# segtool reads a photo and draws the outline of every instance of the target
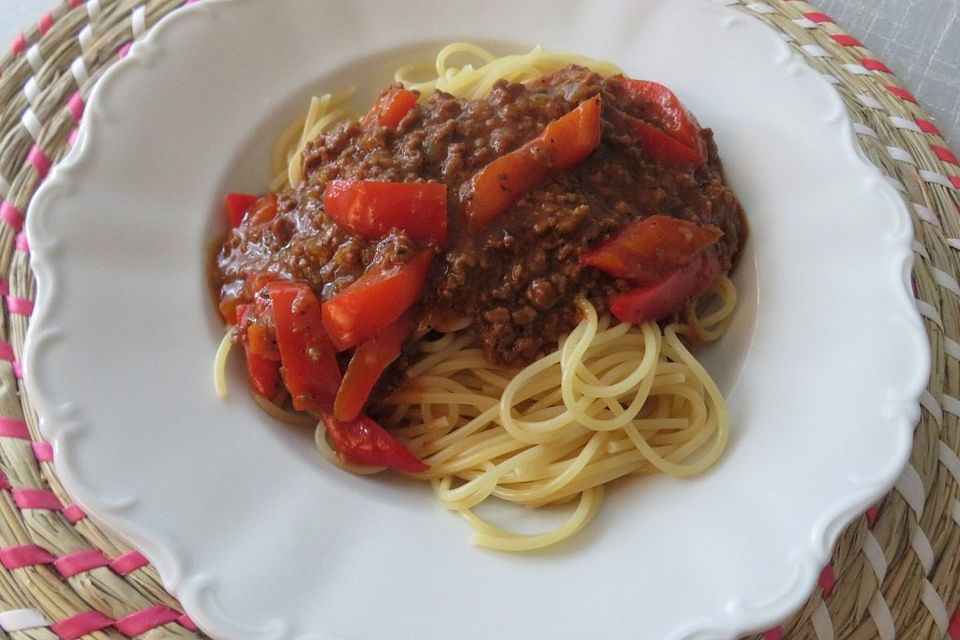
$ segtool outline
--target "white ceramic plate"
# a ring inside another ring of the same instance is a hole
[[[622,639],[726,637],[771,625],[803,603],[843,526],[892,485],[908,455],[917,402],[927,371],[926,339],[909,290],[911,224],[899,197],[860,155],[840,98],[777,35],[749,17],[697,0],[418,2],[264,0],[198,3],[167,18],[102,80],[90,100],[79,143],[37,196],[27,223],[40,294],[26,355],[27,384],[55,448],[60,478],[84,508],[141,547],[202,628],[223,639]],[[704,357],[728,398],[734,430],[729,448],[715,471],[688,482],[662,478],[624,482],[611,491],[597,519],[583,534],[545,554],[509,555],[472,548],[465,524],[437,506],[428,487],[391,478],[352,477],[323,462],[306,433],[280,427],[253,407],[236,366],[229,400],[218,401],[211,386],[211,362],[222,331],[205,282],[207,246],[220,231],[223,193],[265,189],[270,145],[313,90],[357,84],[362,105],[390,80],[391,71],[456,38],[483,42],[505,53],[536,45],[616,61],[629,75],[660,80],[674,88],[704,123],[714,128],[731,182],[749,213],[753,236],[737,277],[742,299],[731,333]]]

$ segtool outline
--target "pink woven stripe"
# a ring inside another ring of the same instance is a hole
[[[75,144],[79,133],[79,128],[73,128],[68,135],[67,143],[71,148]]]
[[[8,417],[0,417],[0,437],[8,437],[26,440],[30,440],[30,436],[28,427],[25,421]]]
[[[69,0],[69,4],[68,2],[70,8],[76,8],[81,6],[84,4],[85,0]]]
[[[10,490],[11,486],[10,483],[6,475],[0,470],[0,489]]]
[[[113,560],[109,565],[112,570],[119,575],[126,575],[148,564],[148,560],[140,553],[134,550],[126,553]]]
[[[14,57],[21,55],[26,51],[27,47],[25,36],[20,32],[15,38],[11,46],[11,52]]]
[[[960,175],[952,175],[947,177],[950,181],[954,188],[960,190]]]
[[[28,254],[30,250],[28,241],[24,232],[19,232],[15,238],[15,249]]]
[[[836,584],[836,579],[832,565],[828,564],[824,568],[819,578],[819,585],[824,597],[828,597],[831,595]]]
[[[23,370],[21,362],[14,360],[11,364],[15,377],[19,380],[23,378]]]
[[[57,511],[61,511],[63,507],[61,502],[53,492],[45,489],[14,489],[12,492],[13,499],[18,508],[23,509],[37,509]]]
[[[47,32],[51,29],[54,23],[52,12],[48,11],[47,13],[43,14],[40,18],[38,22],[38,29],[41,37],[45,36]]]
[[[951,640],[960,640],[960,608],[958,608],[952,617],[948,630],[948,635]]]
[[[930,145],[930,147],[941,161],[956,165],[960,165],[960,159],[950,150],[945,147],[938,145]]]
[[[53,448],[51,444],[47,442],[42,442],[37,441],[30,443],[37,460],[41,462],[53,462]]]
[[[809,12],[804,14],[805,17],[811,21],[819,24],[824,23],[833,23],[834,21],[830,16],[824,13],[818,12]]]
[[[55,560],[53,563],[58,572],[64,577],[68,578],[93,569],[107,566],[109,561],[100,549],[90,549],[65,555]]]
[[[764,640],[782,640],[783,633],[781,627],[777,626],[764,632]]]
[[[9,295],[9,283],[8,279],[4,278],[0,278],[0,295],[5,296]]]
[[[861,47],[863,46],[861,42],[853,36],[846,34],[834,34],[830,37],[838,44],[842,46],[852,46]]]
[[[15,359],[13,348],[11,344],[5,341],[0,340],[0,360],[4,361],[11,362]]]
[[[10,295],[6,296],[7,308],[10,313],[31,316],[34,308],[34,302],[26,299]]]
[[[137,636],[157,627],[176,621],[180,617],[180,613],[164,606],[158,605],[125,616],[114,623],[115,628],[121,633],[130,637]]]
[[[32,164],[41,178],[45,178],[50,168],[52,163],[50,159],[46,154],[36,143],[28,152],[27,160]]]
[[[119,59],[121,59],[127,56],[132,46],[132,41],[123,44],[119,49],[117,54]]]
[[[54,556],[44,549],[36,545],[24,545],[0,549],[0,562],[6,569],[10,570],[30,566],[49,564],[55,560]]]
[[[79,123],[84,112],[85,107],[85,103],[79,91],[77,91],[70,98],[67,105],[67,109],[71,117],[75,123]]]
[[[59,637],[63,640],[74,640],[88,634],[105,628],[110,626],[114,623],[110,618],[99,612],[95,611],[88,611],[71,617],[58,622],[51,625],[51,630]]]
[[[878,506],[873,504],[865,513],[869,527],[873,527],[874,524],[878,516]]]
[[[178,624],[191,631],[195,632],[200,631],[198,627],[192,620],[188,615],[184,614],[177,619]],[[190,0],[187,4],[193,1],[198,1],[196,0]]]
[[[72,525],[83,519],[86,518],[86,514],[77,504],[70,504],[63,509],[63,515]]]
[[[4,201],[0,206],[0,219],[4,220],[15,232],[19,232],[22,228],[24,220],[24,217],[21,211],[14,205],[8,201]]]
[[[922,118],[916,118],[915,122],[924,133],[935,135],[942,138],[942,134],[938,128],[930,121]]]
[[[872,71],[877,71],[893,75],[892,70],[880,60],[868,58],[861,59],[861,65]]]

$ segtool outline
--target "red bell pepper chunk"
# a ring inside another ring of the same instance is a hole
[[[600,246],[581,255],[580,263],[593,267],[619,278],[625,278],[644,283],[654,282],[685,265],[707,248],[716,243],[723,233],[720,229],[662,215],[653,215],[629,224],[613,238]]]
[[[340,383],[341,377],[335,351],[323,326],[320,304],[316,296],[306,283],[293,281],[278,281],[266,285],[272,303],[274,320],[283,370],[283,377],[291,396],[295,410],[324,410],[332,406]]]
[[[351,421],[358,416],[369,399],[370,393],[384,371],[400,354],[402,345],[410,333],[412,327],[408,318],[404,316],[358,347],[353,355],[345,373],[334,404],[334,417],[339,421]]]
[[[258,201],[259,197],[255,195],[240,193],[230,193],[226,195],[225,204],[225,209],[228,221],[231,228],[235,228],[240,225],[245,215],[254,203]]]
[[[567,114],[548,124],[540,135],[516,150],[506,154],[486,165],[465,186],[463,197],[464,214],[469,225],[474,228],[481,228],[493,220],[522,197],[526,192],[551,176],[574,167],[592,153],[599,143],[601,132],[601,103],[599,95],[585,101]]]
[[[703,164],[704,158],[699,151],[694,150],[650,124],[642,121],[637,121],[634,125],[634,132],[649,157],[656,161],[666,165],[677,166],[689,165],[698,166]]]
[[[236,307],[236,318],[240,340],[245,352],[249,380],[255,393],[266,398],[272,398],[278,390],[280,379],[278,362],[270,359],[264,358],[251,351],[247,330],[254,325],[249,325],[249,305],[241,304]]]
[[[412,257],[404,264],[366,273],[339,293],[322,304],[323,323],[330,338],[338,351],[342,351],[365,342],[394,322],[417,300],[428,276],[432,260],[432,251],[423,250]]]
[[[377,100],[361,121],[361,126],[377,125],[391,127],[396,127],[407,113],[416,105],[419,96],[417,92],[407,90],[400,87],[393,87],[381,93]]]
[[[350,421],[340,421],[325,412],[323,418],[332,447],[341,459],[348,463],[369,466],[381,466],[409,473],[425,472],[429,467],[410,452],[401,443],[375,421],[363,414]]]
[[[705,292],[720,273],[720,263],[714,252],[706,251],[686,265],[675,271],[659,282],[615,295],[611,298],[610,307],[611,311],[621,322],[632,323],[660,320],[680,311],[687,302]]]
[[[410,183],[333,180],[327,184],[324,194],[324,210],[335,222],[367,238],[378,239],[387,235],[391,229],[405,230],[412,240],[440,245],[445,244],[447,229],[447,186],[441,183]]]
[[[249,219],[251,225],[258,225],[270,221],[276,216],[277,210],[277,198],[276,194],[271,193],[260,197],[248,211]]]
[[[693,115],[688,112],[679,99],[670,89],[656,82],[632,79],[618,74],[615,78],[627,92],[643,102],[645,107],[642,116],[671,137],[689,149],[696,159],[695,164],[699,165],[705,163],[707,156],[705,144],[700,134],[702,130]]]

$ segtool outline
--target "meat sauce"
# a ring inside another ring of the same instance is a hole
[[[428,280],[412,312],[418,329],[410,340],[465,316],[471,318],[489,360],[518,367],[553,349],[562,334],[572,329],[581,318],[577,300],[585,296],[603,314],[612,295],[636,285],[581,264],[581,253],[609,239],[630,223],[657,213],[717,228],[724,232],[713,248],[724,273],[732,269],[747,231],[741,207],[725,182],[711,130],[701,130],[708,161],[697,167],[658,162],[647,153],[627,124],[628,117],[644,119],[648,105],[624,89],[623,85],[574,65],[529,84],[498,82],[483,100],[462,100],[437,91],[406,114],[396,127],[345,122],[308,144],[302,156],[303,178],[300,185],[278,194],[276,217],[267,223],[253,224],[246,219],[226,236],[216,255],[212,278],[222,300],[250,301],[255,293],[246,284],[257,274],[307,282],[322,302],[331,298],[369,271],[404,263],[424,247],[396,228],[380,239],[366,239],[335,223],[323,210],[323,197],[327,184],[334,179],[403,182],[441,182],[447,185],[448,240],[444,249],[436,249]],[[583,162],[530,190],[493,222],[477,230],[466,225],[463,212],[468,182],[481,168],[539,135],[546,126],[595,95],[601,95],[602,123],[600,144]]]

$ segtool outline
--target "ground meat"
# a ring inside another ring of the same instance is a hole
[[[704,167],[688,169],[662,165],[649,159],[624,123],[624,113],[643,118],[644,108],[619,85],[575,65],[527,85],[499,81],[484,100],[466,101],[437,91],[406,115],[396,128],[345,123],[307,145],[303,155],[304,181],[297,187],[279,195],[277,218],[259,227],[244,223],[223,241],[216,259],[213,277],[222,297],[249,299],[248,277],[263,272],[308,282],[322,299],[329,299],[369,269],[405,262],[418,248],[404,233],[396,230],[380,241],[365,239],[338,226],[322,211],[322,193],[331,179],[357,179],[406,182],[440,181],[448,185],[448,247],[435,258],[429,279],[415,312],[424,328],[454,317],[473,316],[486,354],[492,361],[521,365],[554,348],[559,337],[579,321],[578,299],[585,296],[603,313],[611,296],[629,285],[597,270],[580,266],[579,254],[613,235],[628,223],[656,213],[719,227],[724,233],[716,248],[724,271],[731,269],[745,236],[745,224],[739,203],[725,184],[711,131],[702,131],[710,159]],[[546,125],[598,93],[602,95],[603,123],[601,144],[583,163],[532,190],[491,224],[479,231],[467,231],[461,217],[460,189],[481,167],[537,136]]]

